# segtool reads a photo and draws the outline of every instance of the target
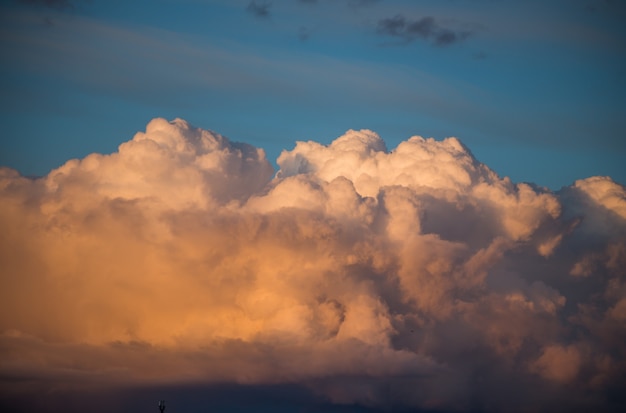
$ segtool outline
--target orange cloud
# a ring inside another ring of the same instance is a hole
[[[398,382],[393,403],[420,408],[469,410],[476,399],[504,410],[505,402],[471,384],[478,375],[488,386],[515,388],[526,382],[518,397],[536,392],[536,401],[562,402],[562,393],[544,388],[544,381],[560,387],[574,383],[594,393],[597,407],[609,406],[606,393],[626,372],[623,341],[626,224],[620,210],[626,190],[607,178],[590,178],[558,193],[501,178],[480,162],[455,138],[439,141],[414,137],[390,151],[373,131],[350,131],[327,146],[303,141],[279,157],[276,177],[262,150],[193,127],[181,120],[156,119],[111,155],[93,154],[81,160],[72,160],[41,179],[28,179],[9,169],[0,169],[0,260],[2,267],[0,298],[0,371],[6,380],[5,392],[24,391],[23,376],[47,388],[59,385],[75,388],[154,383],[299,383],[339,403],[360,403],[374,407],[389,407],[385,385]]]

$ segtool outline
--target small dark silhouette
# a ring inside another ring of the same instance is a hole
[[[164,413],[165,409],[166,405],[165,407],[165,402],[164,400],[160,400],[158,404],[159,409],[161,413]]]

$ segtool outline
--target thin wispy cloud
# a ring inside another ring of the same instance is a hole
[[[346,0],[346,3],[351,7],[360,7],[372,5],[379,2],[381,0]],[[316,4],[321,2],[318,0],[297,0],[301,3],[310,4]]]
[[[351,7],[357,7],[355,8],[369,6],[379,2],[381,0],[348,0],[348,5]]]
[[[298,37],[301,41],[305,41],[309,39],[313,31],[313,30],[307,27],[300,27],[298,31]]]
[[[270,11],[272,3],[268,1],[260,0],[257,4],[257,0],[252,0],[248,5],[246,9],[247,11],[256,17],[261,18],[269,18],[271,14]]]
[[[378,21],[377,30],[378,34],[400,39],[404,42],[408,43],[417,40],[422,40],[430,42],[437,46],[448,46],[464,40],[472,33],[468,31],[456,30],[444,27],[433,17],[429,16],[414,20],[408,19],[401,15],[397,15],[390,18],[385,18]]]

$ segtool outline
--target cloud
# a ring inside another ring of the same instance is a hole
[[[559,345],[545,347],[541,356],[532,364],[531,369],[535,371],[548,379],[561,382],[571,381],[578,375],[581,362],[581,356],[575,347],[570,346],[565,348]]]
[[[309,140],[281,153],[276,174],[261,149],[192,126],[182,120],[155,119],[111,155],[94,154],[68,162],[40,179],[29,179],[8,168],[0,169],[0,261],[3,267],[0,292],[1,398],[21,407],[29,404],[33,394],[67,394],[69,398],[106,389],[187,386],[210,389],[222,383],[244,386],[291,386],[307,389],[301,400],[377,409],[428,409],[440,411],[552,411],[555,405],[567,410],[583,405],[594,411],[617,410],[626,401],[614,391],[625,386],[626,250],[625,188],[606,177],[587,178],[557,192],[499,177],[455,137],[440,141],[414,136],[390,150],[376,132],[350,130],[327,146]]]
[[[471,33],[467,31],[456,31],[442,26],[433,17],[428,16],[415,20],[409,20],[400,14],[390,18],[385,18],[378,21],[378,33],[381,35],[399,38],[408,43],[418,39],[432,42],[435,46],[447,46],[465,40]]]
[[[348,0],[348,5],[351,7],[362,7],[371,5],[376,3],[380,1],[381,0]]]
[[[247,6],[246,10],[255,16],[261,18],[266,18],[270,17],[270,9],[272,5],[271,2],[267,2],[265,1],[258,3],[254,0],[252,0]]]
[[[375,3],[379,2],[379,0],[347,0],[347,2],[348,6],[357,8],[358,7],[362,7],[371,5]],[[309,4],[317,4],[319,0],[299,0],[300,3]]]
[[[304,42],[305,41],[309,39],[313,30],[309,28],[305,27],[300,27],[298,31],[298,36],[299,40]]]

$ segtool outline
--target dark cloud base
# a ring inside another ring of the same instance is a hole
[[[407,392],[406,385],[401,379],[379,381],[381,392],[387,393],[387,402],[376,407],[371,407],[353,403],[341,404],[333,403],[305,386],[296,384],[254,385],[227,384],[205,385],[162,385],[122,388],[115,388],[81,391],[59,389],[52,383],[45,384],[28,382],[21,383],[21,390],[7,395],[5,391],[0,392],[0,411],[15,413],[86,413],[121,413],[158,412],[158,400],[166,400],[166,412],[177,413],[221,413],[248,412],[287,413],[292,412],[315,413],[386,413],[390,412],[409,413],[451,413],[459,410],[455,409],[445,410],[410,407],[393,398],[394,392]],[[614,386],[608,393],[608,403],[600,408],[595,403],[567,402],[568,393],[564,391],[563,400],[540,403],[541,411],[568,412],[594,412],[620,413],[626,404],[626,397],[622,386]],[[510,389],[499,389],[495,382],[489,390],[493,395],[493,400],[477,398],[474,406],[460,411],[475,413],[484,413],[496,411],[536,411],[532,408],[520,408],[524,403],[517,399],[515,392]],[[504,398],[510,400],[510,407],[505,410],[495,410],[489,407],[493,401],[501,406]],[[5,381],[0,380],[0,385],[6,389],[15,387],[14,383],[7,387]],[[479,377],[474,377],[476,388],[483,386]],[[525,401],[536,403],[531,394]],[[338,378],[331,386],[342,386]],[[539,395],[543,389],[537,389]]]
[[[355,404],[333,404],[303,386],[286,384],[270,385],[248,385],[220,384],[209,386],[187,385],[113,389],[81,392],[66,391],[40,387],[38,391],[25,394],[16,394],[4,395],[0,403],[0,408],[3,412],[22,413],[40,412],[45,413],[79,413],[90,412],[97,413],[114,412],[119,413],[158,412],[157,404],[159,400],[166,400],[166,412],[181,413],[208,413],[256,412],[279,413],[297,412],[316,413],[381,413],[390,411],[412,413],[434,413],[439,411],[433,410],[418,410],[391,404],[384,408],[371,408]],[[39,387],[35,384],[24,384],[34,390]]]

